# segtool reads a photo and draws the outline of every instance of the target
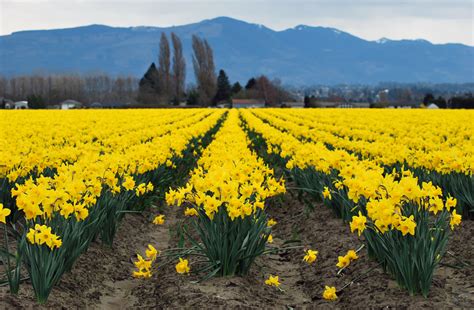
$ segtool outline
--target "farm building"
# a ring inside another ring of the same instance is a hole
[[[28,106],[28,102],[26,101],[19,101],[14,103],[14,109],[26,109],[30,108]]]
[[[64,110],[73,109],[82,108],[83,104],[79,102],[74,100],[69,99],[64,101],[59,105],[61,105],[61,109]]]
[[[0,98],[1,107],[5,109],[10,109],[14,108],[14,101],[13,101],[9,99],[4,98]]]

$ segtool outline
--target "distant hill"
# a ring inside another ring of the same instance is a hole
[[[187,62],[187,80],[193,80],[191,57],[191,35],[195,34],[207,38],[214,50],[216,67],[225,69],[233,81],[238,80],[244,83],[253,75],[262,74],[281,78],[284,83],[298,85],[348,83],[376,83],[381,81],[451,83],[474,82],[474,47],[460,44],[433,44],[424,40],[389,40],[367,41],[337,29],[302,25],[282,31],[275,31],[261,25],[252,24],[226,17],[221,17],[192,24],[164,28],[154,27],[135,27],[123,28],[94,25],[66,29],[23,31],[0,37],[0,74],[8,76],[39,72],[48,73],[90,73],[103,72],[115,75],[133,75],[140,78],[151,62],[156,60],[160,33],[174,31],[182,38]]]

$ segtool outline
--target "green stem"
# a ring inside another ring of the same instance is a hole
[[[381,263],[380,263],[375,266],[369,269],[369,270],[362,274],[358,276],[349,282],[345,284],[342,288],[337,291],[338,293],[345,289],[347,287],[351,285],[356,281],[362,278],[370,272],[381,265]]]
[[[362,244],[355,252],[357,253],[365,247],[365,244]],[[338,275],[340,275],[341,272],[349,266],[348,264],[347,266],[345,266],[338,271],[337,274]]]
[[[464,266],[466,267],[470,266],[470,264],[458,258],[455,254],[456,253],[454,253],[450,251],[445,252],[450,255],[456,260]]]
[[[262,255],[276,253],[280,251],[295,249],[300,249],[305,247],[303,246],[291,246],[293,247],[277,248],[277,247],[266,250],[262,252]]]
[[[11,289],[12,287],[12,279],[11,270],[10,255],[8,243],[8,237],[6,225],[4,225],[4,237],[6,252],[7,262],[6,271],[8,280],[10,287]]]
[[[20,282],[23,282],[29,280],[30,278],[28,275],[27,277],[22,278],[21,277]],[[1,285],[0,283],[0,287],[2,287],[7,285],[10,283],[2,283]]]
[[[286,189],[291,190],[291,189],[298,190],[302,190],[307,191],[318,192],[319,194],[319,191],[313,189],[307,188],[291,187],[286,187]]]

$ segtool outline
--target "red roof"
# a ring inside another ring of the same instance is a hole
[[[265,103],[264,101],[253,99],[232,99],[232,103],[234,104],[238,104],[245,105],[245,104],[250,105],[256,105],[254,104],[260,105],[264,105]]]

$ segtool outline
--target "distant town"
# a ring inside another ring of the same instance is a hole
[[[282,107],[345,108],[417,108],[429,106],[439,108],[463,108],[470,109],[474,108],[474,84],[406,84],[402,85],[387,83],[382,83],[374,86],[370,85],[324,85],[300,87],[281,86],[285,92],[285,96],[274,103],[267,103],[263,97],[256,96],[248,96],[248,89],[237,82],[231,86],[231,96],[226,100],[215,105],[221,107],[263,107],[267,106]],[[179,104],[147,103],[141,102],[139,96],[139,79],[133,78],[113,78],[108,76],[68,77],[58,77],[24,76],[10,79],[0,78],[0,109],[26,109],[30,108],[65,109],[90,108],[153,108],[178,106],[183,107],[195,107],[202,106],[195,101],[196,97],[192,86],[188,88],[187,96]],[[76,79],[91,80],[101,80],[103,86],[102,90],[88,90],[86,84],[80,87],[61,87],[61,92],[55,91],[54,87],[49,87],[60,80],[66,85]],[[33,86],[35,81],[45,80],[51,92],[38,95],[28,90],[27,84]],[[278,85],[278,80],[272,82]]]

